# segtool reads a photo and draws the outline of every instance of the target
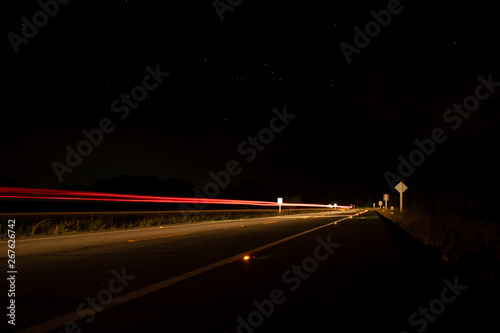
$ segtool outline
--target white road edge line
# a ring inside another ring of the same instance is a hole
[[[311,229],[305,231],[253,249],[205,266],[165,280],[118,297],[113,299],[108,305],[99,305],[103,308],[100,312],[134,300],[162,289],[174,284],[217,268],[236,261],[251,253],[255,253],[277,245],[298,237],[323,228],[333,225],[338,222],[345,220],[350,218],[346,217],[345,218]],[[64,326],[68,323],[84,319],[90,315],[82,316],[75,312],[73,312],[42,323],[25,329],[19,332],[21,333],[48,332]],[[80,312],[95,313],[84,311],[92,307],[88,307],[80,310]],[[356,214],[366,213],[365,211]]]
[[[124,230],[109,231],[93,232],[86,232],[83,234],[78,234],[66,235],[54,236],[35,238],[22,238],[16,239],[16,242],[22,242],[37,241],[51,239],[58,239],[72,237],[99,236],[97,235],[129,232],[134,232],[138,230],[145,230],[160,229],[160,227],[147,227],[145,228],[136,228]],[[163,226],[162,229],[169,228],[176,228],[190,226],[195,226],[213,224],[218,224],[232,222],[236,222],[241,221],[241,219],[236,219],[232,220],[214,221],[199,222],[191,224],[185,224],[171,225]],[[300,214],[291,214],[291,215],[260,217],[245,219],[242,220],[255,220],[261,219],[284,218],[290,218],[293,216],[302,215]],[[0,243],[2,243],[2,239],[0,239]],[[5,243],[8,241],[5,239]]]

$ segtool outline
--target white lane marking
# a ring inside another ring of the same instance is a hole
[[[340,221],[348,219],[348,217],[317,227],[305,231],[253,249],[205,266],[182,274],[134,291],[129,293],[112,299],[112,301],[106,305],[100,304],[103,309],[100,312],[134,300],[190,278],[241,259],[246,255],[262,251],[273,246],[283,243],[287,241],[309,233],[335,224]],[[79,315],[76,311],[57,318],[44,322],[32,327],[19,331],[23,333],[48,332],[64,326],[68,323],[84,319],[90,315]],[[93,308],[89,307],[84,309],[80,309],[80,313],[95,313],[90,311],[86,311],[87,309],[91,310]]]
[[[154,240],[158,239],[174,237],[179,236],[188,235],[191,233],[183,233],[181,234],[175,234],[169,235],[159,236],[144,238],[136,239],[132,240],[128,240],[128,242],[135,242],[149,240]]]
[[[185,227],[191,227],[224,223],[235,222],[240,222],[243,220],[247,222],[251,222],[254,220],[266,219],[279,218],[290,218],[295,215],[289,215],[287,216],[261,217],[245,219],[229,220],[220,221],[202,222],[198,222],[191,224],[167,225],[169,226],[154,227],[138,228],[123,230],[112,231],[92,232],[87,232],[83,234],[64,235],[47,237],[33,238],[20,239],[16,239],[17,242],[21,242],[38,241],[52,239],[57,239],[75,237],[96,236],[109,234],[131,232],[144,231],[148,230],[161,229],[167,229]],[[7,242],[7,240],[4,241]]]

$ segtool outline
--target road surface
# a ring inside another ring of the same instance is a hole
[[[391,231],[374,213],[357,210],[348,212],[332,212],[294,215],[116,231],[26,239],[19,239],[16,244],[16,326],[8,325],[4,315],[2,326],[11,331],[38,332],[258,332],[362,332],[374,330],[386,332],[446,332],[468,327],[480,330],[498,309],[484,305],[498,295],[493,290],[473,285],[463,276],[423,252],[417,252]],[[2,257],[6,262],[6,242],[2,241]],[[2,292],[2,310],[9,301]],[[432,312],[422,313],[420,309],[430,307]]]

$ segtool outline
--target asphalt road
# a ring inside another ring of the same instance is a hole
[[[472,285],[468,278],[441,264],[428,254],[411,248],[372,212],[353,211],[349,213],[319,213],[128,230],[18,240],[16,244],[16,326],[7,325],[4,314],[2,326],[10,330],[33,332],[153,332],[364,332],[371,330],[390,332],[451,332],[468,327],[481,330],[498,308],[487,306],[488,301],[496,301],[497,293],[489,287]],[[6,292],[1,293],[2,314],[7,303]],[[2,257],[5,262],[6,244],[2,240]],[[250,260],[244,260],[242,255],[250,255]],[[430,308],[425,315],[420,309]]]

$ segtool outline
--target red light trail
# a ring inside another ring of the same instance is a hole
[[[63,190],[40,189],[5,187],[0,187],[0,198],[29,199],[56,200],[96,201],[121,202],[136,202],[159,203],[192,203],[215,204],[238,205],[269,206],[278,206],[278,202],[225,199],[196,198],[178,197],[166,197],[120,194]],[[326,204],[287,203],[283,203],[282,206],[290,206],[311,207],[328,208],[332,206]],[[349,206],[337,206],[337,208],[352,208]]]

